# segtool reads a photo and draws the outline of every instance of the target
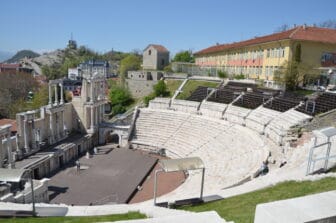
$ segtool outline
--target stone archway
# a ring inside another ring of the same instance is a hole
[[[111,133],[108,138],[109,139],[109,143],[120,144],[120,136],[118,134],[112,133]]]

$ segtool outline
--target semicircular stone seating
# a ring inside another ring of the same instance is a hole
[[[203,160],[206,168],[204,194],[212,194],[219,190],[236,184],[248,178],[257,171],[263,160],[265,160],[268,153],[267,147],[258,133],[248,128],[223,120],[211,118],[204,116],[176,111],[142,108],[135,123],[135,130],[131,142],[135,148],[139,145],[149,146],[153,150],[166,149],[167,156],[173,158],[177,158],[197,156]],[[201,177],[200,171],[189,171],[189,176],[185,182],[177,189],[165,196],[174,199],[198,196],[200,191]]]

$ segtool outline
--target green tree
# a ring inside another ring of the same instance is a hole
[[[299,42],[296,46],[295,50],[294,59],[295,62],[300,63],[301,61],[301,45]]]
[[[223,78],[227,78],[228,76],[227,72],[219,70],[217,73],[218,77]]]
[[[169,91],[167,90],[167,86],[165,82],[163,81],[165,80],[159,80],[157,84],[153,86],[154,93],[156,97],[160,96],[162,97],[169,96]]]
[[[113,115],[114,115],[125,112],[126,110],[126,106],[127,106],[133,102],[132,96],[131,95],[127,88],[120,86],[113,86],[110,91],[109,93],[109,97],[112,107],[112,111]]]
[[[294,61],[290,62],[286,62],[283,66],[284,68],[275,71],[274,74],[274,80],[278,83],[280,83],[286,85],[286,89],[291,90],[296,90],[300,84],[307,84],[317,79],[319,75],[318,71],[317,70],[313,68],[313,66],[303,63],[295,62],[297,61]]]
[[[176,62],[187,62],[191,63],[195,62],[195,60],[193,56],[191,51],[181,51],[177,53],[174,57],[173,61]]]
[[[120,65],[120,70],[121,78],[125,79],[126,76],[128,71],[135,70],[139,70],[141,67],[141,63],[142,61],[140,56],[133,54],[129,54],[129,55],[125,57],[125,58],[121,60]]]

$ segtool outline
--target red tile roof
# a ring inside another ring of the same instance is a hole
[[[164,46],[155,44],[152,44],[148,45],[145,49],[145,50],[149,47],[151,46],[159,52],[169,52]]]
[[[10,119],[0,119],[0,126],[7,125],[7,124],[11,124],[13,126],[10,128],[11,132],[17,132],[17,125],[16,120]]]
[[[310,41],[327,43],[336,44],[336,29],[332,29],[315,27],[308,27],[300,26],[286,31],[260,37],[258,37],[244,41],[228,44],[216,45],[199,51],[194,54],[196,55],[209,54],[219,52],[226,50],[239,48],[247,46],[265,43],[269,42],[289,39],[291,40],[295,40]]]
[[[0,68],[13,69],[19,68],[21,65],[19,64],[12,64],[0,63]]]

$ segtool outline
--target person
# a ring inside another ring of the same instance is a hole
[[[80,170],[80,163],[78,159],[75,164],[76,164],[77,172],[81,171]]]
[[[260,169],[260,175],[264,175],[268,173],[269,171],[269,169],[266,161],[263,161],[262,165]]]

